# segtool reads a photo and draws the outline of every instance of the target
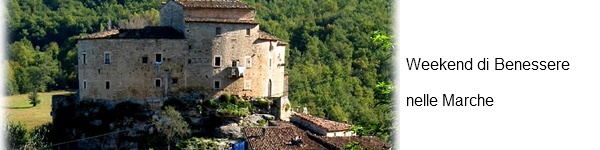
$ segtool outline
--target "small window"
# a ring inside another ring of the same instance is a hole
[[[110,89],[110,82],[108,81],[105,82],[105,87],[106,89]]]
[[[87,63],[86,58],[86,54],[85,51],[82,55],[82,63],[85,64]]]
[[[237,67],[237,63],[238,64],[236,60],[235,60],[233,61],[232,62],[232,67]]]
[[[221,56],[215,56],[214,58],[214,62],[213,63],[214,67],[220,67],[221,65]]]
[[[216,27],[216,35],[220,35],[221,33],[221,27]]]
[[[188,59],[187,63],[188,61],[188,64],[191,64],[191,59]]]
[[[87,89],[87,83],[85,79],[83,82],[83,89]]]
[[[172,84],[178,84],[178,78],[171,78],[172,82]]]
[[[220,89],[221,88],[221,84],[220,83],[222,82],[218,81],[214,81],[214,89]]]
[[[162,54],[156,54],[155,61],[155,62],[159,63],[162,62]]]
[[[160,78],[156,78],[155,81],[155,87],[161,87],[161,79]]]
[[[192,45],[188,45],[188,49],[192,49]]]
[[[269,69],[272,65],[272,59],[269,59]]]
[[[245,56],[245,66],[247,67],[251,67],[252,65],[252,61],[251,56]]]
[[[248,28],[247,30],[246,28],[246,36],[250,36],[250,31],[252,31]]]
[[[110,53],[105,53],[104,65],[105,64],[110,64],[110,56],[111,58]]]
[[[148,57],[147,56],[143,56],[142,59],[142,63],[146,64],[147,62],[148,64]]]

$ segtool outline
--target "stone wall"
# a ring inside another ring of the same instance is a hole
[[[274,51],[269,48],[270,41],[258,40],[258,34],[259,26],[250,24],[232,24],[210,23],[187,23],[186,33],[190,51],[194,51],[189,56],[193,66],[214,72],[214,75],[204,79],[197,78],[187,82],[214,84],[215,81],[220,81],[223,88],[219,89],[213,89],[214,93],[208,94],[214,97],[225,93],[247,97],[268,97],[269,81],[271,78],[271,93],[281,93],[283,90],[283,72],[278,76],[273,74],[283,71],[283,67],[277,67],[274,61],[269,68],[269,60],[277,52],[284,53],[285,50]],[[231,71],[233,62],[237,62],[237,66],[246,68],[242,77],[231,77]],[[215,66],[215,57],[220,57],[220,66]],[[220,28],[221,33],[217,35],[217,28]],[[250,35],[246,34],[248,28],[250,31]]]
[[[222,19],[243,20],[254,20],[255,15],[255,11],[254,10],[246,9],[197,9],[195,10],[186,10],[185,13],[185,17],[196,18],[209,18]]]
[[[112,38],[85,39],[79,40],[78,47],[79,63],[78,67],[80,98],[108,99],[112,100],[127,99],[135,99],[147,102],[158,102],[171,93],[190,88],[203,90],[208,98],[215,98],[223,94],[237,95],[246,99],[264,97],[281,97],[286,95],[287,84],[284,73],[285,65],[285,45],[275,41],[259,39],[259,26],[255,24],[248,24],[197,22],[184,22],[184,13],[198,17],[222,17],[229,18],[233,16],[219,16],[219,12],[226,10],[213,9],[185,10],[173,1],[170,1],[161,8],[161,26],[171,26],[182,31],[186,39],[134,39]],[[237,14],[239,19],[253,19],[254,10],[246,9],[228,9],[228,11],[242,11],[228,13]],[[104,64],[106,54],[110,55],[110,64]],[[242,76],[231,74],[236,71],[245,70]],[[156,63],[157,53],[162,56],[160,63]],[[209,13],[201,14],[205,11],[211,12],[213,16]],[[108,89],[106,83],[110,84]]]
[[[170,26],[183,32],[183,31],[185,27],[184,15],[184,11],[181,5],[175,3],[177,2],[169,1],[168,3],[163,6],[160,10],[160,26]]]
[[[290,121],[290,118],[292,114],[292,110],[291,105],[287,96],[283,96],[285,97],[281,97],[273,101],[275,106],[274,108],[275,110],[271,113],[277,117],[277,119],[285,121]]]
[[[185,40],[181,39],[91,39],[89,40],[80,40],[78,44],[79,66],[78,64],[79,90],[80,98],[107,99],[111,100],[130,99],[145,100],[165,97],[169,91],[175,91],[185,86],[183,82],[178,81],[185,81],[186,69],[184,64],[187,53],[184,49]],[[110,55],[109,64],[105,64],[105,55]],[[161,55],[160,64],[156,63],[157,55]],[[157,79],[160,85],[156,86]],[[175,84],[173,80],[178,80]]]

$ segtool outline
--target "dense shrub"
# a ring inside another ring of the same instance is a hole
[[[51,149],[51,142],[50,140],[52,132],[52,123],[50,122],[47,123],[42,125],[35,128],[30,134],[31,139],[30,144],[34,149]]]
[[[259,98],[257,101],[258,105],[261,107],[268,107],[272,104],[271,101],[265,99]]]
[[[6,149],[23,149],[26,144],[28,143],[30,138],[29,135],[28,131],[25,125],[20,123],[9,123],[8,126],[7,130],[8,132],[8,146],[10,146]]]
[[[223,103],[230,103],[231,101],[231,96],[227,94],[224,94],[219,97],[219,101]]]

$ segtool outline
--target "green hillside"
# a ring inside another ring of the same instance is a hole
[[[287,1],[277,0],[242,0],[246,3],[256,8],[257,16],[261,30],[266,31],[289,43],[287,54],[286,68],[289,75],[289,96],[294,106],[307,107],[311,114],[329,119],[367,127],[373,132],[385,133],[380,135],[386,139],[391,124],[390,107],[389,102],[382,105],[378,105],[381,100],[389,100],[389,96],[381,98],[381,90],[377,90],[378,82],[391,82],[391,53],[392,13],[391,0],[291,0]],[[71,89],[77,88],[75,67],[77,59],[74,36],[101,31],[110,28],[130,28],[142,25],[156,25],[158,21],[158,10],[162,0],[9,0],[8,6],[9,10],[10,68],[7,92],[12,95],[28,93],[35,90],[41,91]]]

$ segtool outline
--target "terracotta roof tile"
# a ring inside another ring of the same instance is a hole
[[[119,33],[119,30],[113,29],[114,30],[110,30],[98,32],[86,35],[79,37],[79,39],[90,39],[103,38],[111,36]]]
[[[228,9],[253,9],[253,8],[239,1],[215,1],[202,0],[198,1],[174,1],[180,4],[185,8],[190,9],[205,8],[209,8]]]
[[[311,123],[321,127],[325,129],[329,132],[341,131],[345,131],[350,130],[351,126],[349,124],[328,120],[321,118],[312,116],[307,114],[301,113],[297,113],[293,114],[296,115],[302,119],[307,121]]]
[[[249,144],[252,149],[262,150],[273,149],[284,149],[288,150],[305,149],[318,150],[322,149],[326,149],[325,147],[308,137],[307,131],[304,131],[295,126],[272,126],[268,127],[249,127],[243,129],[244,135],[245,134]],[[292,144],[292,139],[296,137],[302,138],[302,144],[298,145]]]
[[[185,20],[187,22],[201,22],[218,23],[225,23],[242,24],[257,24],[259,23],[253,20],[242,20],[230,19],[226,19],[208,18],[194,18],[186,17]]]
[[[264,40],[268,40],[275,41],[279,40],[278,38],[263,31],[258,31],[259,35],[258,39]]]
[[[362,148],[369,149],[369,148],[377,150],[386,150],[391,148],[391,146],[380,139],[380,138],[372,136],[360,136],[338,137],[327,137],[310,134],[309,136],[326,147],[330,149],[344,149],[344,148],[348,143],[352,142],[356,142],[360,143]]]

